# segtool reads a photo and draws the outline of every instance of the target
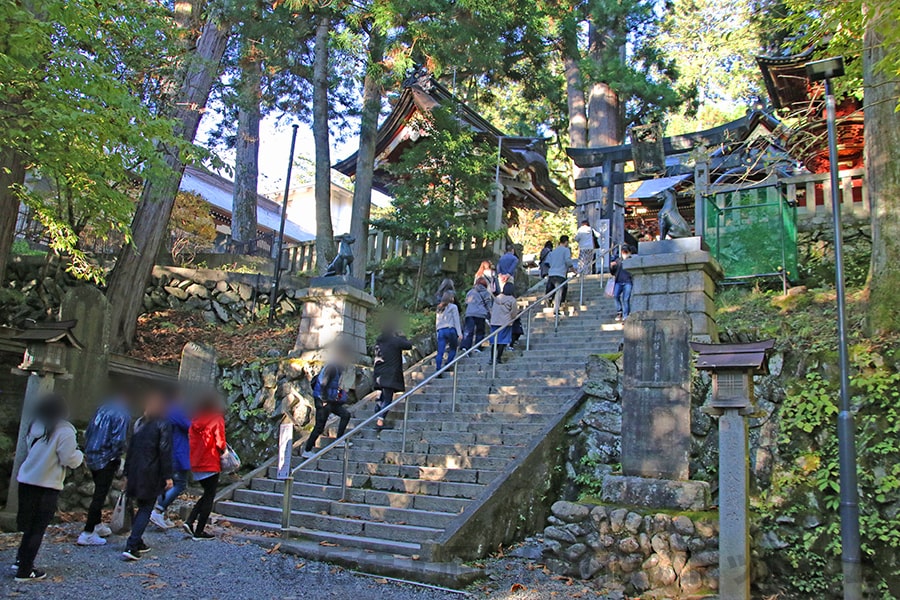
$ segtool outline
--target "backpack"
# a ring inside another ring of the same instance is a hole
[[[342,402],[346,400],[346,396],[344,392],[340,387],[341,372],[336,368],[330,365],[326,365],[319,372],[314,379],[313,386],[313,396],[315,400],[330,402]],[[336,370],[327,388],[323,385],[324,375],[330,367]]]

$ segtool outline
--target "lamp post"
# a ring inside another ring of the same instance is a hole
[[[297,132],[299,125],[293,124],[293,129],[283,202],[278,237],[276,241],[276,245],[275,268],[272,288],[270,294],[268,325],[271,326],[275,324],[275,304],[280,283],[281,273],[281,261],[283,250],[284,231],[286,223],[288,199],[289,195]]]
[[[844,75],[843,57],[834,57],[812,62],[805,65],[807,75],[810,81],[823,81],[825,90],[827,133],[829,151],[830,191],[832,208],[834,235],[836,294],[837,301],[840,385],[840,402],[837,427],[839,446],[840,484],[840,506],[843,582],[843,596],[845,600],[858,600],[862,598],[861,581],[860,533],[854,415],[851,408],[849,386],[849,368],[842,242],[841,209],[838,193],[839,187],[836,124],[836,107],[832,79]]]
[[[704,407],[704,412],[718,418],[719,442],[719,590],[721,598],[731,600],[750,600],[749,483],[748,418],[756,412],[755,405],[753,375],[766,373],[768,352],[774,347],[774,339],[759,342],[736,344],[713,344],[691,343],[692,349],[698,353],[696,364],[698,369],[710,372],[712,380],[712,396],[709,405]]]
[[[35,405],[44,396],[53,392],[56,380],[70,378],[65,369],[65,353],[67,348],[83,348],[71,331],[78,322],[72,320],[68,321],[41,323],[30,326],[13,338],[25,343],[26,347],[22,361],[12,373],[28,377],[23,401],[13,466],[5,509],[5,514],[0,520],[7,521],[10,515],[14,515],[18,507],[18,490],[17,473],[27,453],[26,437],[31,424]]]

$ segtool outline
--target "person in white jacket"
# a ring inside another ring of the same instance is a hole
[[[21,582],[44,579],[47,573],[34,567],[34,562],[41,545],[44,534],[56,511],[59,494],[63,488],[67,468],[75,468],[82,464],[83,454],[77,447],[75,427],[67,421],[67,410],[64,398],[52,393],[38,401],[34,413],[34,418],[26,438],[27,454],[17,473],[18,489],[18,502],[17,527],[23,534],[16,558],[16,581]]]

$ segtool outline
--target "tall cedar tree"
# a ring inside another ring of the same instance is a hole
[[[149,280],[154,263],[163,243],[184,167],[183,156],[177,147],[163,146],[159,150],[174,175],[152,176],[145,179],[143,190],[131,226],[132,243],[123,248],[111,274],[107,295],[111,308],[111,348],[130,347],[133,342],[137,320],[141,307],[141,292]],[[185,50],[184,60],[171,84],[175,91],[165,111],[174,119],[176,135],[186,141],[193,141],[212,86],[218,74],[219,64],[225,51],[230,29],[215,3],[179,1],[175,3],[175,14],[182,33]]]

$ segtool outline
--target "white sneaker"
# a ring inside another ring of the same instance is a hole
[[[75,543],[80,546],[98,546],[105,545],[108,541],[101,537],[95,531],[90,533],[86,532],[82,532]]]
[[[310,451],[304,450],[301,454],[301,458],[307,459],[312,457],[316,455],[314,451]]]
[[[150,516],[150,520],[153,524],[162,529],[167,529],[170,527],[167,523],[164,515],[157,510],[152,511]]]
[[[102,538],[108,537],[113,534],[109,526],[103,523],[96,526],[93,532]]]

